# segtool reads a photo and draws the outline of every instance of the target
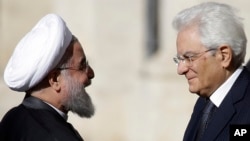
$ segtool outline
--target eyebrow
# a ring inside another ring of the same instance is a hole
[[[193,54],[191,55],[196,54],[196,53],[192,51],[189,51],[185,52],[185,53],[181,55],[177,54],[178,57],[183,56],[184,57],[188,55],[189,54]]]

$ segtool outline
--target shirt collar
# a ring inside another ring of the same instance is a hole
[[[219,107],[222,102],[223,101],[225,97],[228,93],[234,83],[242,71],[243,70],[243,66],[239,67],[224,83],[210,96],[210,100],[217,106],[215,107]]]
[[[46,104],[47,104],[55,110],[67,121],[68,117],[68,115],[58,109],[49,103],[48,103],[44,101]]]

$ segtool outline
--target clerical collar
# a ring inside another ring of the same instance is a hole
[[[49,103],[48,103],[44,101],[43,102],[47,104],[55,110],[67,121],[68,117],[68,115],[58,109]]]

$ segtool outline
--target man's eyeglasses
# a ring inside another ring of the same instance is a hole
[[[77,68],[73,67],[69,67],[57,68],[59,70],[68,70],[66,69],[70,70],[74,70],[78,71],[85,72],[88,70],[89,66],[87,59],[85,62],[80,65],[81,66]]]
[[[206,53],[210,51],[217,50],[215,49],[208,49],[208,50],[198,53],[191,53],[187,55],[178,56],[173,58],[174,61],[176,65],[180,65],[178,64],[183,63],[186,65],[190,67],[191,65],[192,67],[193,61],[194,61]]]

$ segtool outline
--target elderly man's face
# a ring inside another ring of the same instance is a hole
[[[177,39],[177,56],[183,58],[185,58],[185,61],[183,61],[178,64],[178,68],[177,70],[179,75],[185,75],[189,85],[189,90],[191,93],[195,93],[201,96],[208,97],[220,86],[223,79],[221,75],[223,72],[222,67],[220,63],[216,58],[216,54],[212,56],[212,50],[211,51],[204,47],[201,43],[200,38],[197,32],[196,28],[191,27],[183,30],[179,32]],[[216,51],[217,50],[213,50],[215,53]]]
[[[72,53],[73,55],[71,60],[70,61],[70,65],[67,70],[63,75],[65,79],[65,86],[66,96],[64,102],[64,106],[66,109],[78,114],[79,116],[84,117],[91,117],[94,113],[94,107],[92,103],[91,99],[88,94],[85,90],[85,87],[91,84],[91,80],[94,76],[94,73],[92,69],[88,64],[83,50],[79,42],[78,41],[73,43],[71,47],[73,47]]]

